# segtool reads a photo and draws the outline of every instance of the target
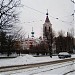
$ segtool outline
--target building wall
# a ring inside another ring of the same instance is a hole
[[[23,50],[28,49],[30,49],[30,46],[34,46],[37,45],[36,39],[31,38],[27,38],[23,41],[22,48],[23,46]]]

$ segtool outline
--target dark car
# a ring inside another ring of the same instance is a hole
[[[58,55],[59,58],[68,58],[72,56],[67,52],[60,52]]]

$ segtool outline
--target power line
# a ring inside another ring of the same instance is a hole
[[[73,0],[70,1],[73,2],[75,5],[75,1]]]
[[[39,20],[37,21],[33,21],[23,22],[25,23],[29,23],[40,22],[44,20]]]
[[[54,16],[48,15],[51,17],[64,23],[72,24],[71,23],[73,22],[70,22],[64,21],[57,17],[52,17]],[[26,5],[23,5],[26,7],[37,12],[41,13],[42,14],[46,14],[42,12],[33,8]],[[23,22],[26,23],[31,23],[36,21],[31,21],[33,22]],[[73,13],[69,16],[74,16],[74,13]],[[67,16],[66,15],[66,17],[67,17]]]
[[[46,14],[42,12],[33,8],[26,5],[23,5],[26,7],[33,10],[38,12],[42,14]]]
[[[25,23],[31,23],[42,22],[44,20],[37,20],[39,21],[34,21],[22,22]],[[73,22],[74,21],[70,22],[59,20],[59,21],[67,23],[71,25]]]

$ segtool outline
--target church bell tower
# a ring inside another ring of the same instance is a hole
[[[52,25],[49,19],[48,14],[48,10],[47,10],[45,22],[43,25],[43,40],[46,40],[46,33],[48,33],[52,32]]]

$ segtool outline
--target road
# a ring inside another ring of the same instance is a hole
[[[6,72],[10,72],[11,70],[11,72],[15,71],[19,70],[17,71],[24,69],[22,70],[27,69],[34,68],[42,66],[53,65],[58,64],[62,65],[62,64],[67,62],[74,61],[75,59],[75,58],[67,58],[69,59],[65,59],[53,61],[40,63],[32,64],[28,64],[20,65],[16,65],[10,66],[0,67],[0,73]],[[49,70],[51,70],[63,67],[64,66],[60,66],[58,67],[52,68]],[[69,72],[65,73],[63,74],[65,75]],[[68,64],[71,65],[73,63]],[[64,65],[67,66],[69,65]]]

